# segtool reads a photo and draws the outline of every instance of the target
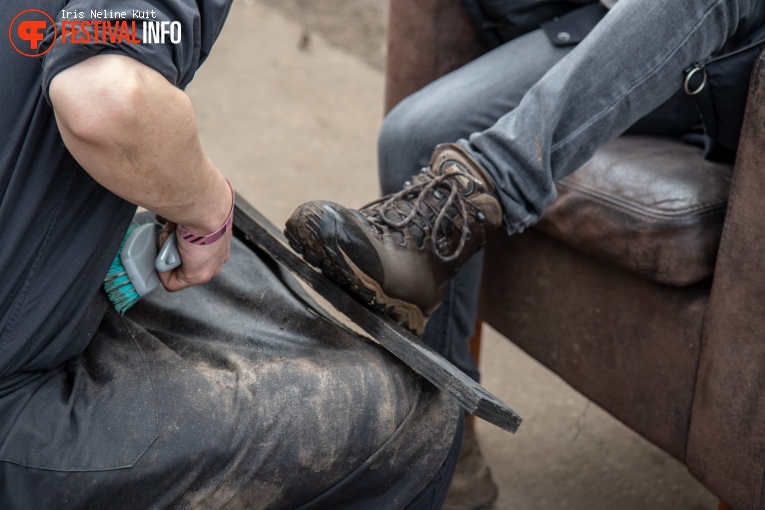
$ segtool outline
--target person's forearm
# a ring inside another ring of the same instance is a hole
[[[224,178],[204,154],[200,146],[193,109],[188,97],[154,70],[131,58],[115,55],[105,55],[91,58],[60,73],[51,82],[49,94],[64,143],[81,166],[99,183],[124,199],[146,208],[170,220],[181,224],[194,234],[205,234],[216,230],[225,220],[231,208],[231,193]]]

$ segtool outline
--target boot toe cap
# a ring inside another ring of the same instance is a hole
[[[368,225],[362,215],[333,202],[325,201],[314,201],[303,204],[296,209],[287,222],[285,232],[300,244],[308,247],[315,251],[322,250],[324,257],[331,257],[336,264],[346,265],[344,261],[339,260],[341,251],[347,257],[367,275],[379,282],[383,282],[384,274],[381,262],[368,235]]]

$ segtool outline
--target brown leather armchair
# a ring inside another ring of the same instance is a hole
[[[480,310],[480,317],[617,418],[685,464],[706,487],[736,510],[765,508],[765,283],[765,150],[765,60],[761,57],[755,68],[737,160],[733,168],[703,160],[700,150],[673,140],[644,137],[622,137],[606,145],[584,167],[559,183],[559,199],[535,228],[516,236],[497,235],[487,246]],[[486,51],[457,0],[391,0],[386,105],[388,109],[410,93]]]

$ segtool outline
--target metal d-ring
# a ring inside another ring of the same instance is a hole
[[[690,96],[696,95],[701,92],[704,88],[707,82],[707,73],[706,68],[702,67],[695,67],[689,71],[686,77],[684,84],[684,89],[686,93]],[[698,72],[703,72],[702,83],[694,90],[689,90],[690,82],[691,78]]]

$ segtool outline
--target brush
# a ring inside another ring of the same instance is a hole
[[[162,230],[162,226],[156,223],[148,223],[140,225],[134,220],[129,227],[118,253],[115,257],[104,281],[104,287],[110,300],[113,304],[118,313],[122,314],[135,304],[140,298],[148,294],[162,284],[156,272],[164,272],[175,268],[181,265],[181,259],[178,251],[176,236],[171,234],[158,254],[157,245],[157,238]]]

